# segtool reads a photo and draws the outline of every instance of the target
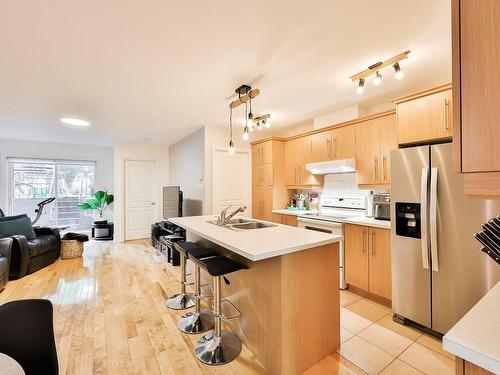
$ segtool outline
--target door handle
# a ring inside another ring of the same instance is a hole
[[[429,269],[428,239],[428,223],[427,219],[428,193],[428,175],[429,171],[428,168],[424,167],[421,172],[421,195],[420,199],[421,231],[421,246],[422,264],[424,269]]]
[[[387,157],[385,156],[383,156],[383,181],[386,181],[387,177],[387,171],[386,173],[387,165]]]
[[[437,272],[439,271],[438,258],[437,228],[437,188],[438,168],[436,167],[431,168],[430,193],[429,215],[430,231],[431,257],[431,261],[432,271]]]
[[[375,256],[375,241],[374,243],[375,232],[372,228],[371,230],[371,252],[372,256]]]
[[[155,204],[155,202],[152,202],[151,205],[154,206]]]
[[[446,98],[444,98],[444,128],[445,132],[447,132],[449,128],[449,123],[448,125],[449,119],[449,100]]]

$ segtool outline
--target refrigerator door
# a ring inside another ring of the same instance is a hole
[[[428,228],[427,218],[430,158],[430,146],[395,150],[391,151],[391,218],[391,224],[392,288],[392,309],[394,313],[430,328],[431,322],[431,282],[430,278]],[[397,220],[396,209],[396,203],[420,203],[421,225],[421,238],[413,238],[396,234],[396,224]]]
[[[500,201],[475,199],[470,199],[464,195],[463,175],[454,173],[451,168],[452,160],[452,144],[431,145],[431,169],[437,184],[431,187],[430,193],[430,223],[432,282],[433,307],[432,312],[432,330],[444,334],[493,286],[500,280],[500,267],[488,256],[480,250],[481,246],[478,241],[473,238],[473,234],[481,229],[481,224],[500,213]],[[433,217],[433,203],[436,209]]]

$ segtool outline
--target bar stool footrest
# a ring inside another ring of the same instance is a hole
[[[221,311],[220,316],[222,320],[227,321],[229,321],[237,319],[241,317],[242,315],[241,311],[229,300],[227,299],[222,299],[220,305],[221,305],[221,309],[222,311],[222,305],[225,304],[229,304],[233,309],[236,313],[233,315],[227,316]]]

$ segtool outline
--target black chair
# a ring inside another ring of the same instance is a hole
[[[21,300],[10,302],[0,306],[0,352],[5,354],[16,360],[21,366],[27,375],[58,375],[58,363],[53,324],[53,308],[52,304],[49,300],[39,299],[32,299],[30,300]]]

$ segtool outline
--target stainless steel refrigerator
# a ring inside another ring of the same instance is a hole
[[[473,238],[473,234],[481,230],[481,224],[494,217],[500,213],[500,201],[468,198],[464,194],[463,175],[452,172],[452,145],[448,143],[395,150],[391,152],[391,207],[392,279],[392,308],[397,317],[415,322],[444,335],[500,278],[500,266],[481,250],[481,245]]]

